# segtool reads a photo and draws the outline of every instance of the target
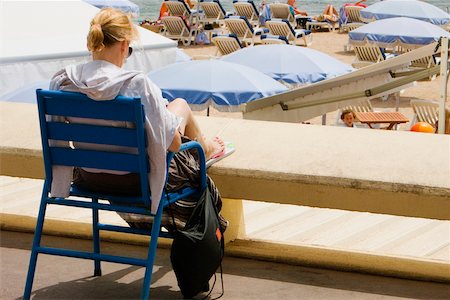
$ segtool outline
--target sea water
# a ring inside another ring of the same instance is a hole
[[[345,3],[353,3],[357,1],[341,0],[326,1],[324,0],[297,0],[296,3],[297,7],[301,10],[306,10],[309,15],[317,15],[321,13],[326,6],[326,5],[331,4],[337,8],[341,7]],[[163,0],[131,0],[140,7],[140,15],[139,19],[145,19],[156,20],[159,15],[159,11],[162,1]],[[426,0],[423,2],[427,2],[440,8],[447,12],[450,8],[450,0]],[[233,12],[232,0],[220,0],[224,8],[228,12]],[[276,2],[288,2],[283,0],[266,0],[267,3]],[[369,5],[379,1],[377,0],[367,0],[365,4]],[[262,0],[254,0],[258,7]]]

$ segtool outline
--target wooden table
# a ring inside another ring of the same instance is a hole
[[[355,112],[356,118],[359,122],[366,124],[373,129],[372,124],[382,124],[384,123],[389,124],[386,130],[391,130],[397,124],[406,123],[409,121],[402,113],[398,112]]]

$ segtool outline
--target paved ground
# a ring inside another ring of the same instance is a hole
[[[406,280],[286,265],[227,257],[225,257],[223,265],[224,269],[225,299],[429,299],[450,299],[450,285]],[[103,263],[103,277],[91,278],[92,265],[90,261],[41,255],[38,261],[37,275],[33,290],[34,299],[130,299],[139,297],[144,269],[132,266]],[[19,299],[22,295],[30,251],[32,234],[1,231],[1,252],[0,299]],[[165,249],[159,249],[153,281],[151,295],[152,299],[180,299],[181,295],[178,289],[173,271],[170,266],[169,251]],[[90,247],[90,242],[83,240],[70,240],[66,238],[45,237],[44,244],[83,248]],[[119,249],[136,256],[144,255],[145,249],[141,247],[119,244],[103,243],[104,251],[113,253]],[[216,292],[220,291],[220,287],[216,287]],[[219,294],[213,293],[213,297]]]

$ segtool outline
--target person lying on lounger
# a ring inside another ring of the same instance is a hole
[[[333,23],[337,22],[339,19],[339,14],[335,7],[332,5],[330,4],[326,6],[326,7],[322,13],[321,15],[315,16],[314,15],[313,19],[319,22],[322,22],[327,21]]]

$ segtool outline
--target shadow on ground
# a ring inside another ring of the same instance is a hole
[[[225,291],[224,299],[296,299],[300,297],[306,299],[347,299],[351,298],[364,299],[374,299],[395,297],[415,299],[450,299],[450,285],[435,283],[415,281],[295,266],[229,257],[225,257],[223,264]],[[85,260],[39,255],[37,270],[33,291],[33,299],[131,299],[139,298],[144,275],[143,268],[132,266],[108,263],[102,263],[103,277],[92,277],[93,262]],[[0,299],[20,299],[25,281],[32,237],[30,234],[1,231],[1,282],[8,282],[8,286],[2,285]],[[181,297],[169,260],[170,250],[159,248],[152,280],[151,299],[180,299]],[[103,242],[102,249],[105,253],[125,253],[137,257],[145,257],[146,252],[144,247]],[[43,243],[50,246],[57,244],[65,248],[89,249],[91,245],[90,241],[46,236]],[[220,287],[216,287],[213,297],[220,293]]]

